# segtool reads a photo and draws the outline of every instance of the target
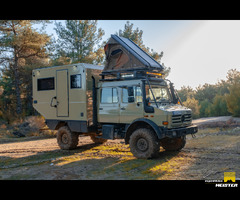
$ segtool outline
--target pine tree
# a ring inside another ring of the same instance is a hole
[[[11,77],[13,81],[14,90],[16,97],[16,114],[21,115],[23,110],[22,106],[21,95],[21,86],[22,84],[20,74],[26,63],[26,60],[33,59],[37,57],[42,58],[47,58],[46,49],[46,44],[50,42],[50,37],[45,34],[41,34],[34,30],[33,31],[32,25],[42,21],[28,20],[0,20],[0,65],[8,67],[12,72]]]
[[[56,51],[57,53],[55,57],[55,63],[61,64],[61,59],[64,63],[62,64],[71,63],[83,62],[87,63],[98,64],[103,62],[104,56],[103,48],[99,44],[104,34],[104,32],[101,28],[97,29],[97,20],[65,20],[65,27],[61,22],[55,23],[56,27],[55,30],[58,36],[56,47]]]

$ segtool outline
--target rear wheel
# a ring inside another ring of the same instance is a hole
[[[78,136],[80,136],[76,133],[71,132],[71,130],[66,126],[64,126],[60,128],[57,133],[57,141],[60,148],[66,150],[73,149],[77,147],[78,143]]]
[[[130,149],[133,155],[138,158],[145,159],[156,157],[156,156],[159,151],[160,147],[158,140],[158,139],[152,130],[144,128],[140,128],[140,129],[135,130],[130,137],[130,142],[129,140],[130,148]]]
[[[184,147],[186,143],[186,136],[180,136],[182,137],[174,138],[165,138],[161,140],[160,139],[160,144],[165,150],[170,151],[180,151],[183,147],[184,149]]]

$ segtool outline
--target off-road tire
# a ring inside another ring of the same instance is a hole
[[[60,128],[57,133],[57,140],[58,144],[61,149],[66,150],[75,149],[77,147],[78,143],[79,135],[76,133],[71,132],[71,130],[66,126],[64,126]]]
[[[97,135],[90,135],[91,140],[96,144],[102,144],[108,141],[106,140],[108,139],[98,138],[95,136]]]
[[[167,151],[180,151],[183,147],[184,149],[184,147],[186,143],[186,136],[180,136],[182,137],[174,138],[165,138],[161,140],[160,141],[160,145]]]
[[[159,141],[157,137],[153,131],[149,129],[145,128],[142,128],[135,130],[130,137],[130,141],[129,142],[130,146],[130,150],[135,157],[141,159],[147,159],[156,157],[160,149],[160,146]]]

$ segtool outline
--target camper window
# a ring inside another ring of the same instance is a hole
[[[37,81],[37,85],[38,91],[48,90],[52,90],[56,89],[54,87],[54,77],[49,77],[51,78],[46,78],[38,79]]]
[[[71,89],[76,88],[81,88],[81,74],[77,74],[75,75],[71,75]]]

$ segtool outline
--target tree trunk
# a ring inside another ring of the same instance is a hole
[[[29,84],[27,87],[27,94],[26,92],[27,98],[26,96],[27,100],[27,114],[29,115],[33,115],[33,111],[32,100],[32,84]]]
[[[21,113],[22,115],[22,104],[20,94],[20,82],[19,77],[18,62],[18,58],[16,54],[14,56],[14,66],[13,64],[14,72],[14,76],[15,80],[14,81],[15,85],[16,97],[16,113],[20,115]]]
[[[18,115],[22,114],[22,105],[20,95],[20,83],[19,76],[18,61],[19,57],[18,59],[18,52],[19,54],[18,50],[17,45],[14,44],[13,46],[14,52],[14,62],[13,66],[14,72],[14,76],[15,80],[14,81],[15,85],[16,99],[16,112]],[[15,29],[15,25],[13,19],[12,21],[12,25],[11,23],[12,30],[16,38],[17,34]]]

